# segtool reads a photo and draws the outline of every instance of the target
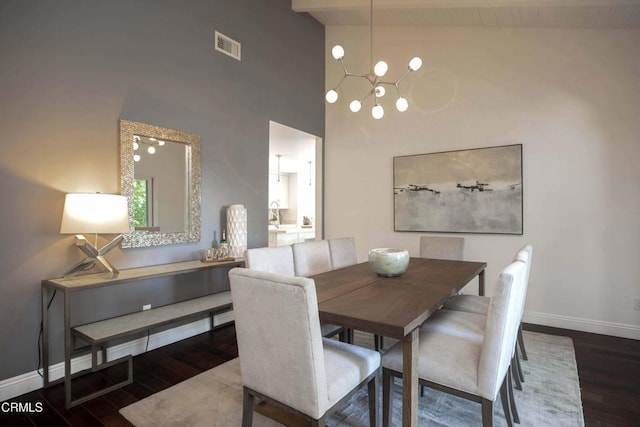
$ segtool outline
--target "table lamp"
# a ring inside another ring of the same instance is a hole
[[[121,195],[94,193],[72,193],[66,195],[60,231],[61,234],[76,234],[75,245],[88,256],[62,275],[65,277],[89,269],[96,265],[101,266],[112,274],[112,278],[117,278],[119,271],[110,264],[104,256],[121,242],[123,237],[121,233],[126,233],[130,231],[129,223],[127,198]],[[101,248],[97,250],[97,234],[115,234],[119,235]],[[95,240],[93,245],[82,235],[86,233],[95,233]]]

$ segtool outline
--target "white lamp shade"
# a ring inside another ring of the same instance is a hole
[[[338,60],[344,57],[344,51],[343,47],[339,45],[335,45],[332,49],[332,55],[334,58],[334,59]]]
[[[374,67],[374,72],[376,76],[381,77],[385,75],[388,69],[388,66],[385,61],[379,61]]]
[[[412,71],[416,71],[420,69],[422,65],[422,61],[421,58],[417,57],[413,57],[409,63],[409,69]]]
[[[338,93],[333,88],[326,93],[326,98],[327,102],[331,103],[335,103],[337,101],[338,97]]]
[[[74,193],[66,195],[61,225],[60,233],[65,234],[79,234],[88,233],[107,234],[126,233],[130,231],[129,225],[127,197],[119,195],[94,193]]]
[[[398,111],[403,112],[407,110],[408,108],[408,102],[406,98],[401,97],[397,99],[396,103],[396,107]]]
[[[384,115],[384,110],[382,106],[380,105],[375,105],[372,109],[372,115],[374,119],[381,119]]]
[[[350,110],[355,113],[356,112],[360,111],[361,107],[362,106],[360,101],[358,100],[353,100],[350,104]]]

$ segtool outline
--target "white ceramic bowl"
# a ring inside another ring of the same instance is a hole
[[[374,272],[380,276],[391,277],[399,276],[406,271],[410,258],[408,250],[404,249],[384,248],[378,248],[374,249],[371,249],[368,254],[368,260],[374,271]]]

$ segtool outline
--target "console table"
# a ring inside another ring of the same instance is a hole
[[[244,259],[235,260],[214,262],[189,261],[121,270],[117,278],[111,278],[110,273],[100,273],[69,277],[43,280],[41,289],[42,293],[42,332],[44,388],[64,380],[65,388],[65,402],[67,409],[131,383],[132,379],[132,356],[130,355],[108,362],[105,356],[98,366],[97,351],[100,346],[105,354],[104,346],[108,341],[199,314],[210,313],[213,328],[213,314],[231,310],[231,298],[229,290],[152,309],[119,316],[82,325],[71,326],[70,293],[108,286],[120,285],[142,280],[190,273],[215,268],[231,268],[244,265]],[[64,377],[50,382],[49,373],[49,354],[48,307],[51,291],[59,291],[63,293],[64,341]],[[128,363],[128,374],[126,380],[74,400],[71,393],[71,379],[91,372],[95,372],[120,363]],[[71,375],[71,359],[74,352],[74,337],[79,337],[90,344],[92,357],[92,367]]]

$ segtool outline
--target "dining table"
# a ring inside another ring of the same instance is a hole
[[[402,417],[402,427],[415,427],[418,423],[418,353],[420,325],[428,319],[430,315],[440,308],[447,299],[453,296],[477,276],[478,280],[479,294],[484,294],[484,277],[487,263],[479,262],[420,258],[410,258],[407,270],[401,275],[394,277],[387,277],[376,275],[368,261],[310,276],[315,281],[318,303],[320,321],[381,336],[400,339],[403,350]]]

